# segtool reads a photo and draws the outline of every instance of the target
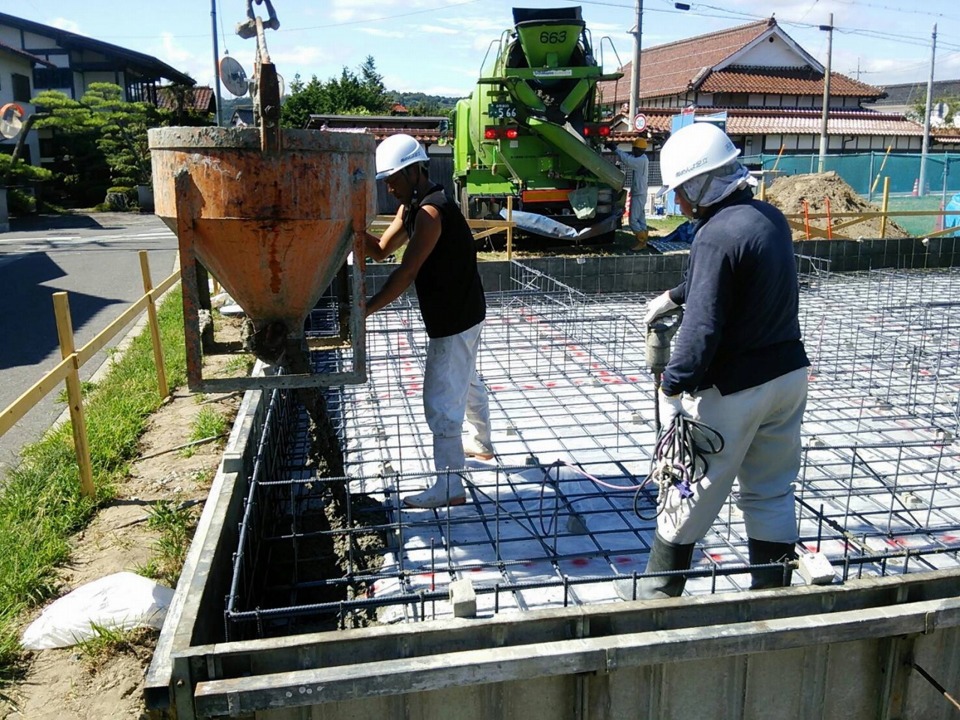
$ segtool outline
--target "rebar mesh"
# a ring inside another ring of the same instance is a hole
[[[314,529],[309,521],[328,501],[327,480],[315,478],[306,464],[293,397],[275,392],[273,421],[290,427],[281,432],[265,426],[260,475],[252,479],[226,616],[228,628],[243,624],[245,635],[265,635],[368,621],[395,622],[450,616],[449,583],[468,577],[477,591],[478,615],[617,599],[610,580],[635,575],[643,569],[655,527],[655,490],[644,485],[654,439],[654,388],[644,365],[643,307],[651,293],[587,295],[543,273],[515,263],[510,287],[490,294],[478,368],[489,392],[497,462],[470,462],[463,470],[470,502],[447,511],[400,510],[399,497],[433,484],[432,439],[421,410],[425,337],[416,306],[402,299],[367,320],[369,382],[332,392],[327,404],[343,438],[348,492],[377,500],[378,507],[365,519],[390,540],[376,569],[355,544],[356,529]],[[954,270],[834,274],[813,258],[797,258],[801,274],[801,324],[812,365],[797,500],[801,546],[826,553],[841,577],[913,572],[956,565],[960,539],[960,452],[954,440],[960,425],[960,302],[960,273]],[[745,532],[735,493],[698,547],[686,592],[694,594],[743,589],[749,585]],[[311,552],[310,538],[336,538],[343,549],[336,564]],[[317,566],[339,567],[338,574],[317,578]]]

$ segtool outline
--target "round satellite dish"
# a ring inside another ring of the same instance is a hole
[[[219,63],[220,80],[227,89],[234,95],[239,97],[245,95],[248,91],[248,84],[246,74],[239,62],[232,57],[227,55],[222,58]]]
[[[22,128],[22,120],[24,116],[24,111],[20,106],[14,103],[8,103],[0,107],[0,135],[7,139],[11,139],[17,136]]]

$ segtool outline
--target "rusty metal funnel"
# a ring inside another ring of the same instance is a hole
[[[266,331],[283,341],[303,336],[304,320],[343,265],[350,251],[362,246],[363,232],[375,213],[374,137],[364,134],[298,130],[279,131],[279,152],[263,152],[261,131],[256,128],[172,127],[149,130],[149,142],[152,156],[155,211],[178,236],[185,290],[195,261],[210,271],[252,320],[256,333]],[[185,291],[185,312],[190,312]]]

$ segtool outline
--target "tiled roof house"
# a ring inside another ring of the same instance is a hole
[[[821,130],[825,67],[788,36],[773,18],[642,50],[640,61],[640,81],[637,110],[645,115],[648,135],[665,136],[670,130],[672,117],[691,106],[697,115],[727,112],[726,129],[746,154],[818,151]],[[886,97],[884,90],[831,71],[827,130],[829,154],[884,150],[889,147],[902,152],[921,151],[923,126],[904,118],[904,114],[863,107]],[[629,102],[631,65],[624,66],[621,80],[601,82],[602,104],[623,122],[620,127],[626,136],[635,134],[622,108]],[[942,149],[951,142],[950,133],[936,133],[930,149]]]
[[[160,79],[187,85],[195,84],[192,78],[152,56],[57,28],[0,12],[0,105],[10,102],[16,103],[26,116],[36,110],[29,101],[41,90],[58,90],[74,98],[80,98],[93,82],[111,82],[123,88],[127,100],[139,100],[157,103]],[[35,165],[52,161],[44,141],[50,136],[50,129],[39,131],[32,129],[25,138],[24,160]],[[1,151],[11,151],[14,140],[0,138]]]
[[[175,87],[169,86],[158,88],[157,106],[162,109],[170,110],[176,112],[182,103],[183,110],[190,111],[201,114],[216,114],[216,101],[213,88],[206,86],[183,86]]]

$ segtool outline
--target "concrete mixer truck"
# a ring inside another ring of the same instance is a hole
[[[513,9],[514,26],[504,31],[499,41],[491,43],[484,66],[495,48],[496,55],[488,72],[483,70],[472,95],[457,102],[454,119],[454,183],[462,211],[470,218],[505,218],[508,198],[512,198],[513,219],[522,230],[544,236],[569,239],[575,242],[611,235],[620,225],[625,201],[622,172],[600,153],[604,142],[609,139],[610,127],[601,120],[598,81],[622,78],[619,72],[604,74],[578,6],[554,9]]]

